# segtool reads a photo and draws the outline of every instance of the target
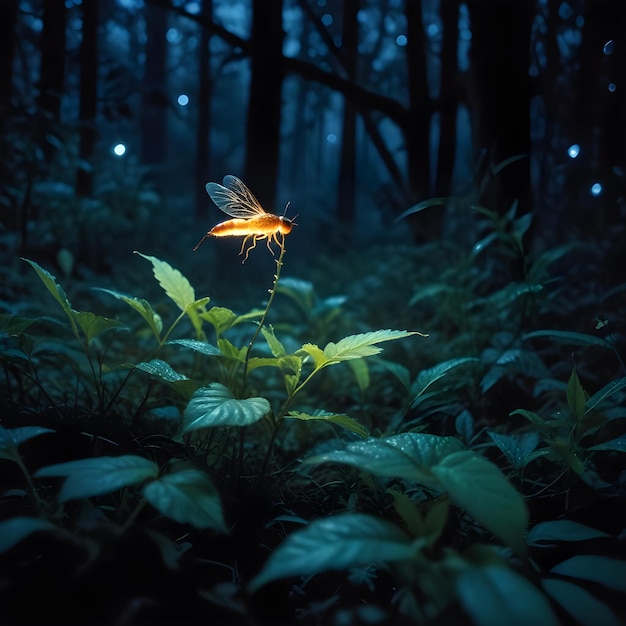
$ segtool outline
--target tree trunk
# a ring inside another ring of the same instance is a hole
[[[79,122],[79,153],[80,161],[78,167],[76,179],[76,193],[81,196],[91,196],[93,192],[93,168],[92,159],[97,135],[96,130],[98,69],[98,24],[99,0],[90,0],[82,4],[82,38],[80,48]]]
[[[345,99],[344,104],[338,189],[338,219],[345,224],[353,224],[355,217],[356,156],[356,106],[349,100]],[[357,72],[358,38],[358,22],[359,0],[344,0],[343,11],[342,40],[343,66],[349,79],[355,80]]]
[[[283,77],[282,46],[284,34],[282,28],[282,0],[252,0],[253,14],[251,32],[251,76],[247,116],[245,178],[246,182],[267,210],[275,210],[276,191],[280,146],[281,92]]]
[[[61,102],[64,89],[65,71],[66,23],[66,9],[64,0],[46,0],[43,4],[43,22],[41,40],[41,54],[40,75],[38,83],[38,103],[41,114],[39,133],[39,141],[46,161],[50,161],[55,153],[55,146],[48,140],[48,136],[54,133],[61,119]]]
[[[142,101],[141,148],[141,159],[144,164],[150,166],[152,170],[149,177],[157,191],[162,191],[162,172],[158,171],[160,166],[165,162],[167,149],[167,109],[168,103],[165,91],[166,87],[166,36],[168,21],[168,11],[164,8],[148,4],[145,8],[147,41],[145,48],[145,60]]]
[[[209,176],[210,157],[211,107],[212,91],[210,57],[210,40],[211,36],[207,27],[200,26],[201,31],[200,38],[200,46],[198,62],[198,83],[199,81],[197,112],[196,137],[195,178],[196,187],[195,212],[196,218],[200,219],[208,215],[210,205],[205,189],[205,185]],[[211,20],[213,11],[213,0],[202,0],[202,7],[201,14],[207,22]]]
[[[440,109],[439,114],[439,141],[434,192],[436,196],[449,196],[452,192],[452,186],[457,138],[457,119],[458,98],[457,94],[458,74],[457,56],[458,52],[458,0],[448,0],[441,4],[441,16],[443,28],[443,37],[441,53]]]
[[[15,44],[16,39],[15,34],[15,29],[17,21],[18,8],[19,0],[4,0],[0,5],[0,128],[4,128],[4,122],[9,113],[11,106],[11,99],[13,79],[13,64]]]

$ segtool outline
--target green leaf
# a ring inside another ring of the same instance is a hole
[[[559,626],[559,621],[553,612],[547,599],[530,581],[507,567],[493,566],[467,569],[457,580],[457,589],[461,605],[471,618],[474,625],[481,626],[500,626],[505,623],[509,626],[527,626],[531,624],[539,624],[543,626]]]
[[[97,290],[107,293],[124,302],[137,311],[146,322],[156,337],[159,340],[163,325],[161,317],[156,313],[148,301],[134,297],[126,295],[117,291],[103,288]]]
[[[42,468],[35,473],[35,477],[67,477],[59,494],[59,502],[65,502],[73,499],[88,498],[113,492],[125,487],[141,483],[151,478],[158,476],[158,466],[154,462],[135,455],[125,455],[117,457],[101,457],[72,461]]]
[[[598,451],[607,450],[613,451],[626,452],[626,436],[622,436],[617,438],[597,444],[587,449],[590,450],[594,450]]]
[[[371,356],[380,353],[383,349],[375,345],[383,342],[408,337],[414,335],[427,336],[416,331],[392,330],[387,329],[353,335],[343,338],[338,343],[331,342],[326,345],[323,351],[327,361],[324,365],[338,363],[343,361]]]
[[[227,532],[218,491],[206,473],[183,462],[173,462],[166,474],[146,484],[143,489],[143,495],[151,504],[164,515],[180,523],[187,523],[201,529],[209,528],[223,532]]]
[[[419,549],[419,544],[414,543],[395,525],[385,520],[361,513],[344,513],[312,521],[306,528],[293,531],[271,555],[260,572],[250,583],[249,590],[253,592],[270,582],[286,577],[317,574],[329,570],[339,570],[370,565],[374,563],[412,560]]]
[[[516,471],[520,471],[530,459],[530,455],[533,453],[540,441],[540,434],[535,431],[520,433],[516,433],[509,435],[488,431],[488,434],[495,444],[504,454],[511,465]]]
[[[0,332],[8,336],[12,336],[16,337],[22,335],[29,326],[30,326],[41,318],[28,318],[11,314],[0,314]]]
[[[570,520],[563,519],[538,523],[529,530],[527,537],[527,544],[535,546],[548,543],[550,544],[561,541],[582,541],[605,537],[609,537],[609,535],[601,531]]]
[[[541,330],[528,333],[523,336],[524,340],[528,339],[546,337],[568,344],[581,345],[592,345],[610,349],[611,345],[604,339],[591,335],[576,332],[553,330]]]
[[[271,325],[268,327],[262,327],[261,331],[269,347],[272,354],[275,358],[286,356],[286,351],[283,345],[277,338],[274,331],[273,327]]]
[[[36,262],[23,258],[23,260],[30,264],[46,287],[60,305],[67,315],[71,318],[73,310],[69,301],[63,289],[58,285],[54,276],[39,266]]]
[[[567,393],[566,394],[568,405],[577,422],[581,421],[585,413],[585,409],[586,395],[583,389],[574,366],[568,382]]]
[[[193,350],[208,356],[222,356],[220,349],[204,341],[189,339],[179,339],[175,340],[167,341],[167,345],[179,345]]]
[[[154,359],[148,362],[143,362],[133,366],[137,369],[145,372],[155,377],[170,383],[181,381],[188,380],[188,377],[175,371],[167,362],[159,359]]]
[[[384,438],[372,438],[347,444],[344,449],[327,452],[307,458],[304,463],[336,462],[347,464],[381,477],[398,478],[419,482],[436,483],[436,479],[430,472],[430,468],[448,455],[463,449],[462,445],[456,438],[417,433],[404,433]]]
[[[237,324],[254,319],[259,319],[265,311],[257,309],[242,315],[238,315],[228,308],[215,306],[203,313],[200,313],[200,317],[209,323],[214,327],[218,338],[225,332]]]
[[[414,205],[403,212],[399,216],[395,218],[394,223],[395,223],[411,215],[422,211],[433,206],[444,206],[451,202],[455,202],[455,199],[448,197],[434,197],[422,201]]]
[[[122,324],[117,320],[99,316],[91,312],[81,312],[73,311],[72,315],[74,319],[83,332],[88,344],[94,338],[100,334],[110,329],[122,327]]]
[[[199,336],[202,330],[202,322],[201,313],[205,312],[205,306],[210,301],[210,297],[207,296],[194,301],[185,307],[184,311],[190,320],[194,329]]]
[[[59,533],[60,529],[50,522],[44,519],[28,517],[15,517],[7,520],[0,521],[0,554],[4,553],[35,532],[50,532]]]
[[[563,580],[551,578],[546,578],[540,582],[545,592],[571,616],[576,623],[585,626],[619,626],[624,623],[619,620],[610,608],[582,587],[573,583]]]
[[[361,359],[347,361],[354,374],[359,389],[362,394],[366,391],[370,384],[370,378],[369,367],[366,361]]]
[[[596,408],[600,403],[613,394],[626,387],[626,377],[625,377],[612,381],[606,385],[587,400],[585,410],[585,414]]]
[[[182,428],[182,434],[204,428],[220,426],[247,426],[256,422],[270,412],[271,408],[269,403],[265,398],[255,397],[244,399],[235,399],[230,390],[220,383],[212,383],[208,386],[198,389],[193,395],[184,412]]]
[[[560,563],[552,568],[551,572],[565,576],[576,578],[601,584],[609,588],[622,593],[626,592],[626,561],[614,559],[606,556],[586,555],[585,554],[575,556]]]
[[[34,426],[28,426],[11,429],[6,429],[0,425],[0,459],[5,459],[15,461],[19,460],[18,448],[20,444],[39,435],[56,432],[54,430],[46,428]]]
[[[245,357],[247,353],[247,347],[245,346],[241,348],[237,347],[225,338],[219,338],[217,342],[218,343],[218,347],[222,355],[227,358],[232,359],[241,363],[245,363]]]
[[[181,311],[186,311],[187,308],[195,302],[195,291],[187,279],[176,269],[155,257],[137,252],[135,253],[152,263],[154,276],[168,297],[178,306]]]
[[[305,353],[312,357],[314,363],[315,369],[320,369],[328,364],[328,360],[323,350],[314,344],[307,343],[302,346],[300,351]]]
[[[333,423],[362,437],[368,437],[369,431],[355,419],[343,414],[339,414],[322,411],[311,414],[303,413],[295,411],[290,411],[285,417],[297,419],[304,421],[321,421]]]
[[[536,413],[532,411],[523,409],[518,409],[509,413],[509,416],[519,415],[523,417],[532,423],[538,426],[546,426],[546,421],[540,416]]]
[[[283,373],[286,390],[289,396],[293,394],[300,380],[303,362],[304,361],[303,357],[295,355],[288,355],[280,358],[278,365]]]
[[[464,357],[450,360],[439,364],[431,368],[421,371],[411,387],[411,394],[413,398],[413,403],[434,383],[442,378],[451,370],[461,365],[472,362],[478,362],[479,359],[471,357]]]
[[[525,550],[524,536],[528,523],[529,515],[523,498],[507,480],[503,473],[495,464],[472,451],[461,451],[447,456],[431,469],[443,488],[449,495],[452,502],[464,509],[477,521],[506,544],[514,548],[518,554],[524,554]]]

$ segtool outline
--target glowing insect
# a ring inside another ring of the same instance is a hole
[[[211,182],[206,185],[207,192],[215,204],[223,211],[235,219],[227,220],[218,224],[205,234],[198,244],[193,248],[195,252],[208,236],[221,237],[231,237],[244,236],[240,253],[245,255],[243,262],[247,260],[249,253],[256,245],[257,241],[266,239],[268,249],[274,254],[270,244],[274,241],[277,245],[282,246],[286,234],[290,233],[295,223],[295,218],[291,219],[266,212],[245,184],[238,177],[231,175],[226,175],[223,180],[223,185]],[[246,250],[246,243],[251,239],[251,244]]]

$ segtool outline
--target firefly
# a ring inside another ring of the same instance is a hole
[[[283,245],[285,235],[290,233],[295,223],[295,218],[291,219],[266,212],[259,202],[248,188],[240,179],[233,175],[226,175],[223,180],[223,185],[210,181],[206,186],[206,191],[218,208],[233,218],[222,222],[216,225],[205,234],[192,251],[196,251],[208,236],[219,237],[244,237],[239,255],[245,254],[242,264],[247,260],[249,253],[256,245],[258,241],[265,239],[269,250],[274,254],[270,244],[274,242],[279,246]],[[246,248],[246,245],[251,239],[252,243]]]

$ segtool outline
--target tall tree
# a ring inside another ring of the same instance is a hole
[[[97,109],[98,61],[98,24],[99,0],[90,0],[82,3],[82,38],[80,48],[79,120],[79,154],[80,160],[77,171],[76,180],[76,194],[84,196],[91,196],[93,191],[93,173],[92,160],[96,139],[96,129],[95,125]]]
[[[345,99],[344,104],[338,189],[338,217],[340,221],[349,224],[354,221],[355,213],[356,165],[356,133],[357,111],[354,103],[349,100]],[[359,0],[343,0],[342,48],[343,66],[349,79],[355,81],[357,72],[358,40],[358,22]]]
[[[211,34],[207,26],[203,24],[200,27],[200,42],[198,62],[198,95],[196,133],[195,182],[196,183],[195,214],[198,219],[208,215],[209,207],[205,190],[205,182],[209,174],[210,154],[211,108],[212,90],[210,56],[210,42]],[[213,0],[202,0],[201,15],[207,23],[212,19],[213,7]]]
[[[252,0],[253,13],[250,39],[251,61],[251,75],[246,128],[246,153],[245,172],[246,180],[267,208],[273,208],[275,204],[278,173],[280,142],[281,93],[284,74],[282,48],[284,35],[282,25],[283,0]]]
[[[167,120],[168,102],[165,90],[167,81],[166,68],[167,49],[166,44],[166,36],[168,21],[168,11],[162,7],[147,3],[145,9],[146,31],[145,60],[142,97],[141,148],[142,163],[153,167],[151,178],[154,185],[159,188],[161,179],[158,175],[158,166],[163,164],[166,159],[167,141]]]
[[[61,119],[61,103],[65,80],[66,28],[66,8],[64,0],[46,0],[43,4],[42,31],[40,49],[41,55],[40,72],[38,84],[38,103],[41,116],[39,131],[39,140],[46,160],[50,160],[55,152],[53,144],[48,141],[48,136],[53,133]]]

